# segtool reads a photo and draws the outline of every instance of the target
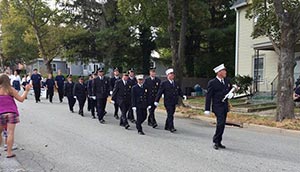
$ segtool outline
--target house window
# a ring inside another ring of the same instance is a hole
[[[54,62],[52,65],[53,72],[57,72],[57,66]]]
[[[254,76],[253,74],[254,81],[257,81],[262,82],[264,79],[264,58],[262,57],[258,57],[260,58],[254,58],[254,68],[253,72],[254,70]]]

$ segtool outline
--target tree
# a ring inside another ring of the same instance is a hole
[[[19,11],[17,9],[10,5],[8,1],[2,1],[0,5],[0,15],[1,17],[0,22],[2,25],[2,37],[1,44],[2,54],[4,62],[12,64],[27,62],[38,57],[37,47],[34,41],[34,37],[32,32],[28,29],[29,25],[23,22],[23,18],[19,15]]]
[[[30,28],[34,34],[39,52],[39,56],[43,59],[45,65],[48,73],[52,73],[53,72],[51,63],[54,58],[59,56],[61,52],[61,38],[64,33],[65,29],[62,25],[57,18],[59,17],[56,9],[52,10],[46,2],[42,0],[14,0],[12,4],[15,8],[19,10],[19,14],[27,23],[32,28]]]
[[[278,74],[277,105],[277,109],[276,120],[281,121],[286,118],[291,119],[295,118],[294,111],[293,93],[294,81],[294,68],[296,64],[295,59],[295,48],[297,43],[300,39],[300,1],[296,0],[289,0],[285,1],[277,0],[254,0],[249,11],[247,16],[250,18],[258,18],[256,26],[255,24],[255,29],[252,35],[255,38],[259,36],[268,36],[273,45],[275,50],[279,56],[278,63]]]

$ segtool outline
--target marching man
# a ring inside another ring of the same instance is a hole
[[[144,84],[144,76],[142,75],[137,75],[137,84],[134,86],[133,86],[131,95],[132,99],[132,110],[135,111],[136,111],[137,116],[136,127],[138,131],[138,134],[143,135],[144,135],[144,133],[142,129],[142,123],[146,120],[147,116],[147,109],[150,109],[151,107],[149,100],[149,94],[148,90]]]
[[[167,113],[167,117],[165,125],[165,130],[167,130],[171,132],[172,133],[176,131],[177,131],[174,126],[174,115],[179,96],[186,100],[186,96],[184,96],[181,89],[178,84],[174,81],[175,77],[175,74],[173,69],[171,68],[167,70],[166,69],[167,80],[162,82],[158,91],[158,93],[155,99],[154,105],[157,106],[160,104],[158,103],[163,93],[164,95],[164,105],[166,109]]]
[[[233,92],[237,90],[239,88],[235,85],[230,85],[230,81],[227,77],[226,79],[227,73],[226,69],[224,65],[225,64],[222,64],[213,69],[216,74],[216,78],[213,79],[208,82],[208,91],[206,97],[205,114],[208,115],[210,114],[211,102],[212,104],[212,111],[215,115],[217,119],[216,131],[214,136],[213,139],[214,146],[212,147],[217,150],[220,148],[223,149],[227,148],[221,143],[222,141],[222,136],[224,132],[226,122],[227,114],[229,110],[228,105],[228,99],[232,99],[234,95],[233,96]]]

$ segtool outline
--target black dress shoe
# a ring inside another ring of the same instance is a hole
[[[133,123],[136,123],[136,120],[134,119],[129,120]]]
[[[105,120],[103,119],[99,121],[102,125],[103,124],[105,123]]]
[[[118,115],[114,115],[115,119],[117,119],[118,121],[119,117]]]
[[[94,116],[91,117],[94,119],[96,119],[96,117]]]
[[[169,130],[171,131],[169,132],[173,133],[177,131],[175,128],[173,128]]]
[[[226,147],[220,143],[219,145],[218,143],[218,147],[222,149],[226,149]]]
[[[74,113],[74,110],[69,111],[72,113]]]
[[[142,131],[139,131],[138,134],[140,135],[144,135],[146,134]]]
[[[158,125],[156,123],[151,126],[154,128],[156,128]]]
[[[220,147],[216,144],[212,147],[216,150],[220,149],[218,148]]]
[[[148,126],[153,126],[153,124],[148,122]]]
[[[128,124],[126,124],[125,127],[125,129],[129,129],[130,125]]]
[[[169,128],[165,127],[164,129],[168,131],[171,130]]]

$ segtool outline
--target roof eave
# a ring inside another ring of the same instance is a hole
[[[231,11],[233,9],[237,9],[247,5],[249,4],[246,2],[244,2],[236,5],[232,5],[234,6],[230,7]]]

